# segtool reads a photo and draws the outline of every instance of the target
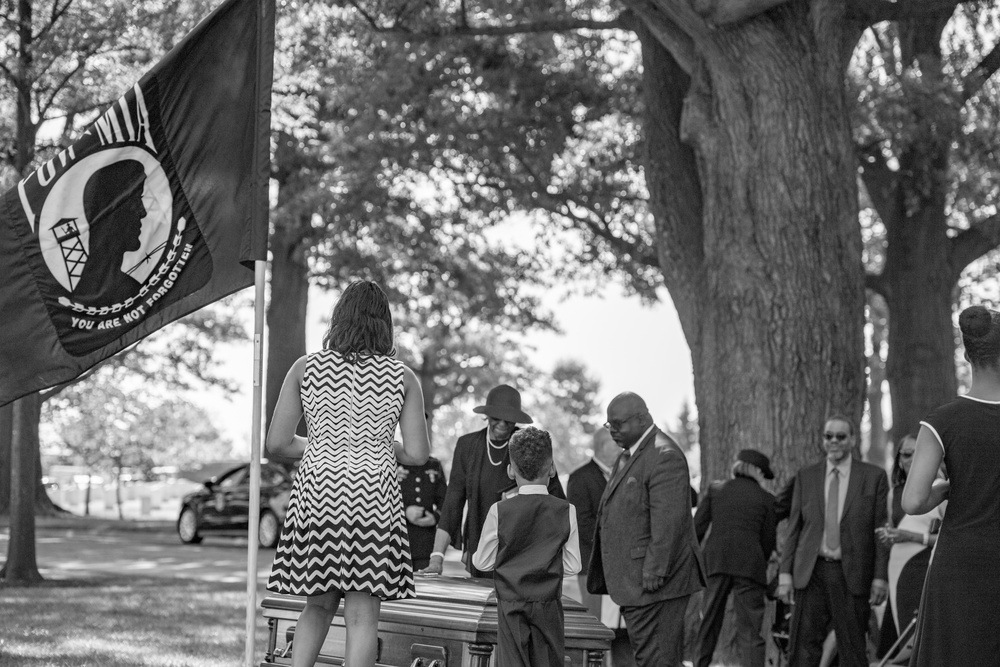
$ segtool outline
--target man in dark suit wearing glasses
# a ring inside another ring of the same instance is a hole
[[[843,667],[868,667],[866,635],[871,607],[879,604],[886,598],[888,552],[877,538],[875,530],[886,524],[888,483],[885,471],[851,456],[856,443],[855,425],[846,417],[838,415],[827,419],[823,430],[825,461],[800,469],[795,478],[789,520],[789,532],[781,562],[777,595],[784,603],[791,603],[793,586],[794,597],[789,654],[789,667],[813,667],[819,664],[824,640],[831,622],[837,638],[839,664]]]
[[[680,667],[683,658],[684,616],[690,595],[704,587],[705,576],[692,522],[689,472],[685,455],[671,438],[657,429],[642,398],[633,393],[623,393],[613,399],[608,408],[606,425],[612,438],[622,450],[600,502],[594,543],[588,574],[588,589],[595,594],[610,594],[612,600],[620,606],[638,667]]]

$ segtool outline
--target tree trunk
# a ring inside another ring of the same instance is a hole
[[[6,562],[0,574],[8,584],[34,584],[42,579],[37,566],[35,538],[34,485],[37,475],[35,468],[35,455],[38,449],[38,437],[37,426],[39,421],[40,407],[39,395],[35,392],[14,402],[12,432],[15,445],[11,459],[11,500],[10,537]]]
[[[920,420],[935,408],[953,398],[958,391],[954,357],[956,340],[952,317],[954,292],[957,279],[948,264],[946,226],[942,210],[939,224],[931,225],[916,221],[906,224],[907,233],[893,236],[888,245],[884,276],[889,289],[885,299],[889,305],[888,352],[886,373],[890,386],[893,413],[892,440],[897,443],[908,433],[917,429]]]
[[[270,300],[267,311],[267,323],[269,332],[266,374],[266,423],[269,425],[285,375],[296,360],[306,353],[305,332],[309,282],[309,272],[301,235],[278,224],[271,238],[270,245],[272,257],[270,283]]]
[[[124,520],[123,509],[123,502],[121,492],[121,461],[119,460],[115,462],[115,491],[117,511],[119,520]]]
[[[685,77],[669,53],[642,30],[647,150],[646,177],[657,228],[660,263],[692,352],[704,475],[711,479],[725,478],[736,450],[752,446],[770,456],[780,483],[817,458],[823,421],[831,413],[844,413],[859,424],[864,397],[864,295],[854,158],[843,86],[843,63],[840,33],[843,15],[817,16],[825,5],[818,2],[787,5],[733,28],[717,29],[707,35],[682,108],[680,98]],[[692,152],[697,178],[672,172],[683,151]],[[684,217],[697,205],[701,215]]]
[[[916,430],[920,420],[935,408],[953,398],[958,393],[954,356],[956,338],[952,316],[955,290],[962,268],[951,265],[947,202],[949,187],[948,170],[953,141],[949,124],[925,113],[922,100],[915,99],[912,110],[916,124],[911,142],[900,155],[900,166],[895,175],[891,197],[883,196],[879,213],[883,215],[888,237],[885,265],[882,277],[890,315],[889,322],[887,372],[892,397],[893,415],[892,440],[898,443],[908,433]],[[945,18],[899,22],[902,61],[908,67],[919,61],[920,73],[929,89],[934,89],[943,79],[941,53],[942,32],[949,19]]]
[[[11,490],[12,435],[12,403],[0,407],[0,516],[7,515],[10,506]]]
[[[16,149],[13,167],[19,175],[25,174],[35,158],[38,125],[32,114],[32,72],[34,63],[32,26],[33,22],[33,2],[29,0],[19,0],[17,4],[18,10],[18,67],[13,79],[16,92]],[[38,448],[38,430],[40,418],[40,402],[37,395],[28,414],[35,416],[32,425],[24,424],[21,432],[31,435],[34,448],[33,459],[35,464],[30,466],[35,472],[35,479],[23,488],[24,498],[34,498],[33,512],[43,514],[54,514],[56,509],[48,497],[41,480],[40,452]],[[17,441],[17,433],[10,431],[11,427],[6,425],[16,420],[12,412],[7,416],[0,414],[0,463],[4,463],[9,455],[13,459],[15,451],[22,451],[26,445]],[[12,496],[19,491],[12,487],[15,483],[10,476],[9,483],[0,481],[0,515],[10,506],[12,516],[14,512]],[[3,466],[0,470],[0,477],[8,477],[2,472],[9,469]],[[2,409],[15,411],[19,409],[8,406]]]

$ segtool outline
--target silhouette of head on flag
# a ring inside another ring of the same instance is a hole
[[[134,160],[121,160],[101,168],[91,175],[85,186],[83,194],[84,210],[89,228],[89,253],[79,281],[73,294],[100,303],[118,303],[138,293],[141,284],[122,268],[123,257],[126,252],[138,250],[141,246],[142,222],[147,213],[142,198],[146,178],[143,164]]]

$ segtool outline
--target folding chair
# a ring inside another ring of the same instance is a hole
[[[915,613],[909,624],[899,635],[896,641],[877,664],[876,667],[886,667],[886,665],[904,665],[908,664],[910,654],[912,653],[913,643],[916,628],[917,614]]]

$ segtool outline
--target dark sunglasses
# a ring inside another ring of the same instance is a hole
[[[823,434],[826,441],[831,441],[835,440],[839,442],[845,441],[849,437],[848,433],[841,432],[837,433],[827,432]]]

